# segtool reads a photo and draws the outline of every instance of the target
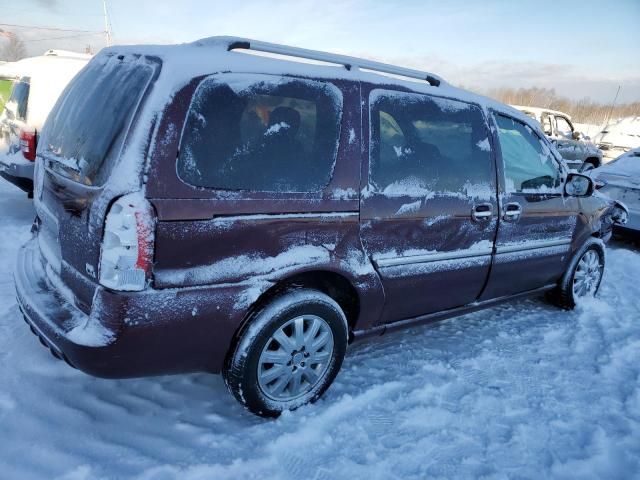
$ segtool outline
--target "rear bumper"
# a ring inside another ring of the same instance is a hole
[[[6,157],[0,157],[0,176],[2,177],[22,190],[29,192],[33,190],[34,163],[11,162]]]
[[[89,316],[65,300],[48,279],[37,243],[34,238],[20,249],[14,276],[18,303],[26,321],[42,342],[57,356],[66,360],[70,365],[94,376],[109,378],[123,378],[200,371],[219,372],[243,316],[233,308],[235,298],[245,289],[241,286],[160,290],[149,289],[143,292],[113,292],[97,286]]]

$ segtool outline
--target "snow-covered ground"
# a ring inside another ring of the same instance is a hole
[[[0,182],[0,479],[90,479],[134,477],[144,479],[216,479],[268,478],[297,479],[514,478],[619,479],[640,478],[640,250],[629,244],[613,244],[609,250],[607,270],[600,297],[576,312],[562,312],[538,299],[522,301],[353,346],[336,381],[322,401],[272,421],[260,419],[244,411],[227,392],[220,377],[202,374],[116,381],[91,378],[54,359],[25,326],[15,303],[11,273],[17,248],[27,237],[34,211],[26,195],[4,182]]]
[[[604,127],[604,125],[598,125],[583,123],[577,123],[573,123],[575,129],[580,132],[589,137],[592,138],[601,131]]]

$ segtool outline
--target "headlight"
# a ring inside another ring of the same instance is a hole
[[[612,210],[611,217],[615,224],[616,223],[622,225],[626,224],[628,219],[628,210],[626,206],[621,202],[615,201],[615,205]]]

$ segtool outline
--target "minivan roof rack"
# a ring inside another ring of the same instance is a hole
[[[227,37],[228,42],[227,49],[229,51],[241,49],[250,50],[306,59],[342,65],[348,70],[354,69],[362,69],[416,79],[423,80],[436,87],[447,83],[440,77],[431,73],[359,58],[307,49],[287,46],[260,41],[230,37]]]

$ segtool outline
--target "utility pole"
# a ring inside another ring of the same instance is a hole
[[[617,91],[610,109],[606,119],[606,121],[604,125],[607,126],[611,117],[613,110],[614,107],[618,97],[621,87],[619,84]]]
[[[103,0],[103,7],[105,26],[105,31],[107,43],[107,46],[112,46],[113,42],[112,41],[112,36],[110,23],[108,15],[107,4],[106,0]]]

